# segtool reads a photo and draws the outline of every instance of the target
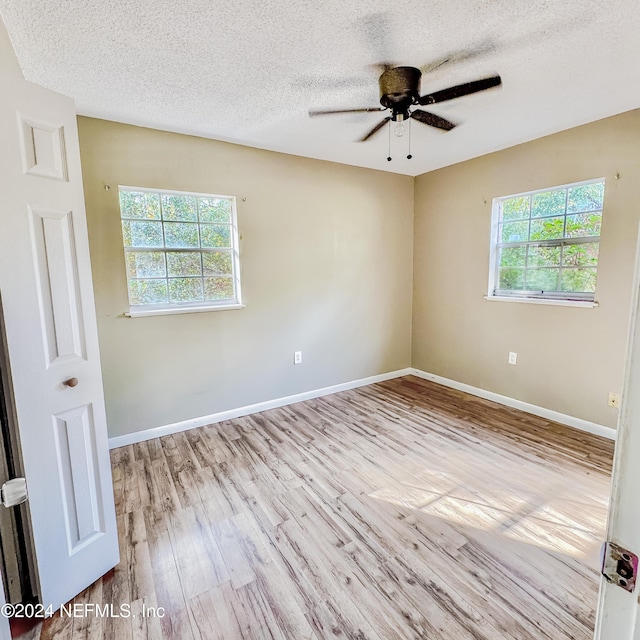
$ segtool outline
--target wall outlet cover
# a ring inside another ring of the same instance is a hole
[[[619,408],[620,404],[620,394],[618,394],[614,392],[609,392],[608,401],[608,406],[614,408]]]

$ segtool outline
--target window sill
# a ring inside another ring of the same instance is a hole
[[[124,314],[124,316],[130,318],[150,316],[182,314],[232,310],[245,308],[245,304],[241,304],[233,303],[235,304],[200,307],[187,307],[165,308],[161,308],[142,310],[132,310]]]
[[[499,302],[505,302],[520,303],[545,305],[590,308],[598,307],[599,303],[595,301],[565,300],[534,298],[503,296],[485,296],[484,299],[488,301]]]

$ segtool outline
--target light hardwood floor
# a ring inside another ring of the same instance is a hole
[[[121,551],[121,564],[76,599],[80,603],[131,603],[135,618],[64,618],[57,615],[29,633],[30,638],[161,639],[306,639],[589,640],[592,636],[598,584],[597,553],[604,534],[613,446],[611,442],[412,377],[406,377],[114,450],[112,456]],[[141,617],[142,606],[165,608],[165,617]]]

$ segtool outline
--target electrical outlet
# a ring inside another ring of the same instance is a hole
[[[509,352],[508,361],[509,364],[512,365],[516,365],[517,363],[517,353],[513,352]]]
[[[619,408],[620,404],[620,394],[612,392],[609,392],[608,399],[608,406],[614,408]]]
[[[294,365],[297,365],[302,363],[302,351],[298,351],[294,352]]]

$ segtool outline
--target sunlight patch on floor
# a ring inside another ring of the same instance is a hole
[[[579,479],[573,469],[561,469],[522,464],[522,460],[511,460],[503,454],[498,465],[489,471],[486,466],[480,469],[465,451],[444,452],[440,461],[421,468],[406,469],[401,481],[397,476],[389,483],[378,477],[380,488],[369,493],[370,497],[397,505],[456,524],[494,533],[498,536],[578,558],[596,567],[605,524],[608,505],[607,496],[597,497],[600,492],[585,491],[583,470]]]

